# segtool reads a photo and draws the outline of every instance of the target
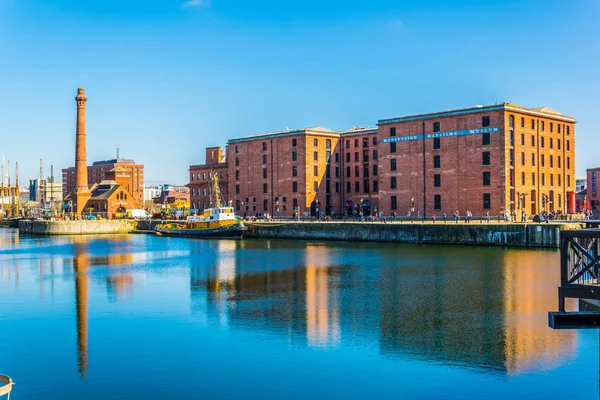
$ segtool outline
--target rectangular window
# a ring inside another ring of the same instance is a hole
[[[545,156],[543,153],[541,156],[541,167],[544,167],[545,165]]]
[[[483,185],[486,186],[490,186],[491,182],[491,179],[490,172],[486,171],[487,172],[483,172]]]
[[[549,182],[550,186],[554,186],[554,183],[553,174],[550,174],[549,176],[550,180]]]
[[[267,199],[263,199],[263,209],[264,211],[268,211],[268,201]]]
[[[240,171],[238,170],[236,170],[235,175],[236,180],[240,180]]]
[[[239,196],[240,192],[240,185],[236,185],[236,194],[238,194]]]
[[[545,147],[545,140],[544,140],[545,138],[543,136],[539,139],[541,140],[540,143],[540,147],[543,148]]]
[[[339,167],[336,166],[335,169],[335,178],[340,178],[340,171]]]
[[[369,161],[369,152],[368,150],[364,150],[363,153],[363,162],[365,162],[365,163]]]
[[[488,193],[484,193],[483,196],[483,209],[491,209],[491,195]]]
[[[488,116],[483,116],[482,119],[482,127],[489,127],[490,125],[490,117]],[[514,124],[514,119],[513,121],[513,126]]]
[[[319,185],[317,181],[314,181],[314,192],[318,192],[318,189]]]
[[[239,146],[235,146],[235,152],[236,154],[239,153]]]
[[[535,128],[535,121],[533,118],[531,121],[531,129],[534,130]]]
[[[372,140],[372,143],[374,146],[377,145],[377,138],[375,135]]]
[[[355,182],[355,192],[358,193],[360,192],[360,184],[359,182]]]
[[[394,142],[392,143],[390,143],[390,153],[396,153],[396,143]]]
[[[521,185],[525,185],[525,172],[521,172]]]
[[[375,164],[373,166],[373,176],[377,176],[378,174],[378,166],[379,165]]]
[[[263,141],[262,146],[263,151],[266,151],[267,149],[267,144],[268,143],[264,142]]]
[[[490,152],[483,152],[482,159],[482,164],[485,165],[490,165],[491,163]]]
[[[557,176],[557,183],[559,187],[561,186],[562,182],[561,176],[559,173]]]
[[[263,193],[268,193],[268,185],[269,184],[265,183],[263,185]]]
[[[436,169],[441,167],[441,157],[439,155],[435,155],[437,156],[434,156],[434,168],[436,168]]]
[[[550,168],[553,168],[553,157],[551,154],[549,157],[549,162]]]
[[[339,163],[340,160],[338,159],[340,159],[339,154],[337,151],[335,154],[335,162],[338,163]]]
[[[441,185],[441,175],[439,174],[435,174],[434,177],[434,187],[440,187]]]
[[[267,176],[267,169],[265,168],[263,168],[263,178],[265,178],[266,180]]]
[[[393,210],[396,210],[397,208],[397,196],[391,196],[391,204],[390,208]]]
[[[566,151],[570,151],[570,141],[567,140],[566,143]]]
[[[350,147],[350,140],[346,140],[346,148]]]
[[[368,138],[366,137],[362,139],[362,146],[363,148],[367,148],[369,144]]]
[[[239,166],[239,159],[237,156],[235,159],[235,166]]]
[[[359,171],[359,167],[357,166],[355,166],[355,177],[359,177],[360,176]]]
[[[560,150],[561,148],[561,143],[560,139],[557,139],[557,149]]]
[[[292,153],[292,161],[297,161],[297,153],[298,152],[294,151]]]
[[[553,149],[553,138],[549,138],[549,148],[552,149]]]
[[[559,156],[557,156],[557,167],[560,168],[561,168],[561,157]]]
[[[535,147],[535,137],[533,134],[531,137],[531,146],[534,147]]]
[[[397,160],[395,159],[391,159],[390,171],[396,171],[396,166]]]
[[[523,152],[521,152],[521,165],[524,166],[525,164],[525,153]]]
[[[533,152],[531,155],[531,165],[534,166],[535,166],[535,155]]]
[[[326,155],[325,153],[326,158],[325,160],[329,165],[331,156],[331,152],[330,150],[326,150]]]
[[[397,178],[395,177],[391,177],[390,185],[391,189],[396,189],[397,187]]]
[[[369,176],[369,165],[367,164],[366,163],[363,167],[363,176],[364,178],[368,178]]]
[[[543,172],[541,175],[541,186],[545,186],[545,175]]]
[[[535,186],[536,182],[535,184],[535,173],[532,173],[532,186]]]
[[[315,138],[313,141],[313,144],[316,148],[318,145],[318,139]]]
[[[298,199],[293,199],[293,207],[295,211],[298,206]]]
[[[571,176],[569,175],[567,175],[567,186],[570,187],[571,185]]]
[[[434,138],[433,141],[433,149],[435,150],[440,149],[440,138]]]
[[[524,128],[525,126],[525,118],[521,117],[521,127]]]
[[[350,159],[351,155],[350,152],[347,152],[346,155],[346,162],[350,162],[351,161]]]
[[[359,162],[359,154],[360,153],[356,152],[354,154],[354,160],[355,162]]]
[[[566,168],[569,169],[570,169],[570,157],[567,157],[566,160]]]
[[[521,134],[521,145],[524,146],[525,146],[525,135],[523,134]]]
[[[441,208],[441,195],[434,195],[434,209],[436,210],[440,210]]]
[[[297,177],[298,173],[297,170],[297,166],[293,166],[292,169],[292,175],[293,177]]]
[[[553,132],[553,124],[551,121],[549,124],[549,131],[552,132]]]
[[[439,132],[440,130],[440,122],[434,122],[433,125],[433,132]]]
[[[355,139],[354,142],[354,147],[358,147],[358,139]]]
[[[314,170],[313,173],[314,171],[314,176],[318,176],[318,166],[314,166]]]
[[[489,145],[490,143],[490,133],[488,132],[486,132],[482,134],[482,145]]]
[[[297,147],[297,140],[298,139],[294,138],[292,140],[292,147]]]
[[[346,192],[349,193],[351,192],[351,184],[350,182],[346,182]]]
[[[394,127],[390,127],[389,133],[391,138],[396,136],[396,128]]]
[[[364,180],[363,184],[364,192],[365,193],[370,193],[370,189],[369,180]]]
[[[314,154],[314,161],[318,161],[318,152],[315,151]]]
[[[566,134],[569,135],[570,135],[570,126],[566,126]],[[560,134],[560,129],[559,132]]]
[[[541,131],[544,131],[545,129],[545,125],[544,121],[541,121]]]
[[[514,115],[510,115],[509,118],[509,124],[510,128],[514,128]]]
[[[292,190],[294,193],[298,192],[297,182],[292,182]]]
[[[351,174],[351,169],[348,165],[346,168],[346,177],[349,178],[350,178]]]
[[[335,189],[336,193],[339,193],[340,191],[340,184],[341,183],[337,182],[335,184]]]
[[[378,150],[373,150],[373,160],[377,160],[378,158]]]

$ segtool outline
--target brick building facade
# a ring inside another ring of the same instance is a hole
[[[190,190],[190,205],[193,211],[200,212],[207,208],[212,207],[213,198],[212,193],[213,190],[211,180],[214,173],[218,175],[221,194],[221,201],[230,202],[229,193],[229,173],[225,155],[222,151],[220,147],[211,147],[206,149],[205,164],[199,165],[192,165],[189,169],[189,176],[190,182],[188,186]]]
[[[600,212],[600,194],[598,184],[598,178],[600,178],[600,167],[596,167],[587,170],[587,192],[586,205],[589,205],[589,209],[594,211],[596,214]]]
[[[210,193],[207,181],[197,177],[218,169],[229,182],[227,199],[240,215],[293,216],[296,210],[302,215],[328,214],[369,215],[376,213],[406,215],[450,215],[457,210],[463,215],[469,210],[475,215],[498,214],[505,211],[525,211],[529,215],[544,211],[566,210],[568,196],[574,196],[575,136],[575,120],[548,108],[529,109],[509,103],[380,120],[377,128],[355,128],[342,132],[336,132],[320,127],[270,133],[229,140],[225,157],[219,156],[219,163],[210,165],[208,152],[220,152],[219,148],[207,148],[207,164],[190,167],[190,189]],[[191,201],[206,203],[207,198],[196,195]]]
[[[574,196],[575,136],[575,120],[548,108],[528,109],[508,102],[489,106],[403,117],[379,121],[381,182],[379,194],[384,212],[388,214],[393,211],[405,216],[410,212],[418,215],[451,214],[457,209],[463,216],[468,209],[475,215],[498,214],[507,211],[525,211],[529,215],[544,211],[551,212],[566,209],[568,196]]]
[[[131,193],[138,204],[143,204],[144,198],[144,164],[136,164],[134,160],[118,158],[114,159],[94,162],[91,166],[87,166],[87,173],[88,187],[101,182],[106,179],[106,174],[117,167],[121,168],[128,171],[130,177],[128,181],[123,183],[126,190]],[[63,192],[64,197],[73,192],[75,185],[75,167],[70,167],[62,170]]]

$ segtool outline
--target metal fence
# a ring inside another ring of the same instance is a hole
[[[584,229],[580,230],[567,230],[561,231],[561,285],[559,289],[559,312],[565,312],[565,298],[575,298],[600,299],[600,229]]]

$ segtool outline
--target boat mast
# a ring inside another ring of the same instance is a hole
[[[214,192],[215,199],[214,200],[215,208],[219,208],[221,206],[220,203],[220,193],[217,173],[215,173],[211,172],[212,176],[212,177]]]
[[[16,199],[15,206],[15,216],[19,218],[19,177],[18,166],[18,162],[15,162],[16,167],[15,180],[16,187],[15,190]]]

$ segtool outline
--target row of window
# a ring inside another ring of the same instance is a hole
[[[371,188],[374,193],[379,192],[378,183],[377,179],[371,182],[367,179],[364,179],[362,188],[362,192],[361,191],[361,184],[358,180],[354,182],[354,193],[367,193],[371,193]],[[352,182],[346,182],[346,193],[352,193]],[[372,183],[372,187],[371,186]]]
[[[199,172],[196,176],[196,173],[192,173],[192,181],[199,180],[203,180],[212,179],[213,175],[216,175],[223,179],[224,175],[224,172],[220,172],[220,176],[217,172],[211,172],[207,174],[206,172],[204,173],[202,173],[202,177],[200,173]]]
[[[252,204],[252,206],[248,203],[248,199],[246,197],[246,204],[236,199],[236,211],[241,211],[243,206],[246,212],[251,210],[254,211],[258,210],[256,204]],[[263,199],[263,211],[269,211],[268,206],[268,199]],[[294,210],[298,207],[298,199],[293,199],[292,198],[293,202],[292,206]],[[282,204],[281,206],[283,211],[287,210],[287,204]],[[277,209],[281,205],[277,204]],[[280,210],[276,210],[277,213]],[[253,200],[256,202],[256,199]]]
[[[554,132],[554,127],[556,126],[557,133],[561,133],[561,125],[564,131],[568,135],[570,135],[570,126],[568,125],[558,123],[554,124],[554,122],[549,122],[549,132]],[[514,129],[515,123],[515,119],[514,115],[509,115],[509,126]],[[539,121],[539,125],[540,131],[545,131],[546,126],[545,121]],[[530,121],[530,126],[532,130],[536,130],[536,120],[532,118]],[[525,128],[526,123],[525,122],[525,118],[521,116],[520,120],[520,124],[521,128]]]
[[[364,150],[363,153],[363,162],[369,162],[369,150]],[[378,159],[378,151],[373,149],[372,154],[372,158],[374,161]],[[354,162],[360,162],[359,157],[359,152],[354,152]],[[346,162],[351,162],[351,153],[347,151],[346,156]],[[337,152],[336,155],[337,157]]]
[[[369,165],[364,165],[362,169],[363,169],[363,177],[369,177],[369,172],[370,170]],[[378,164],[372,165],[372,175],[377,177],[378,173],[378,165],[376,165]],[[360,167],[355,165],[354,170],[354,177],[360,177]],[[346,177],[349,178],[351,177],[351,167],[347,166],[346,169]],[[337,174],[337,166],[336,169],[336,178],[338,177]]]

